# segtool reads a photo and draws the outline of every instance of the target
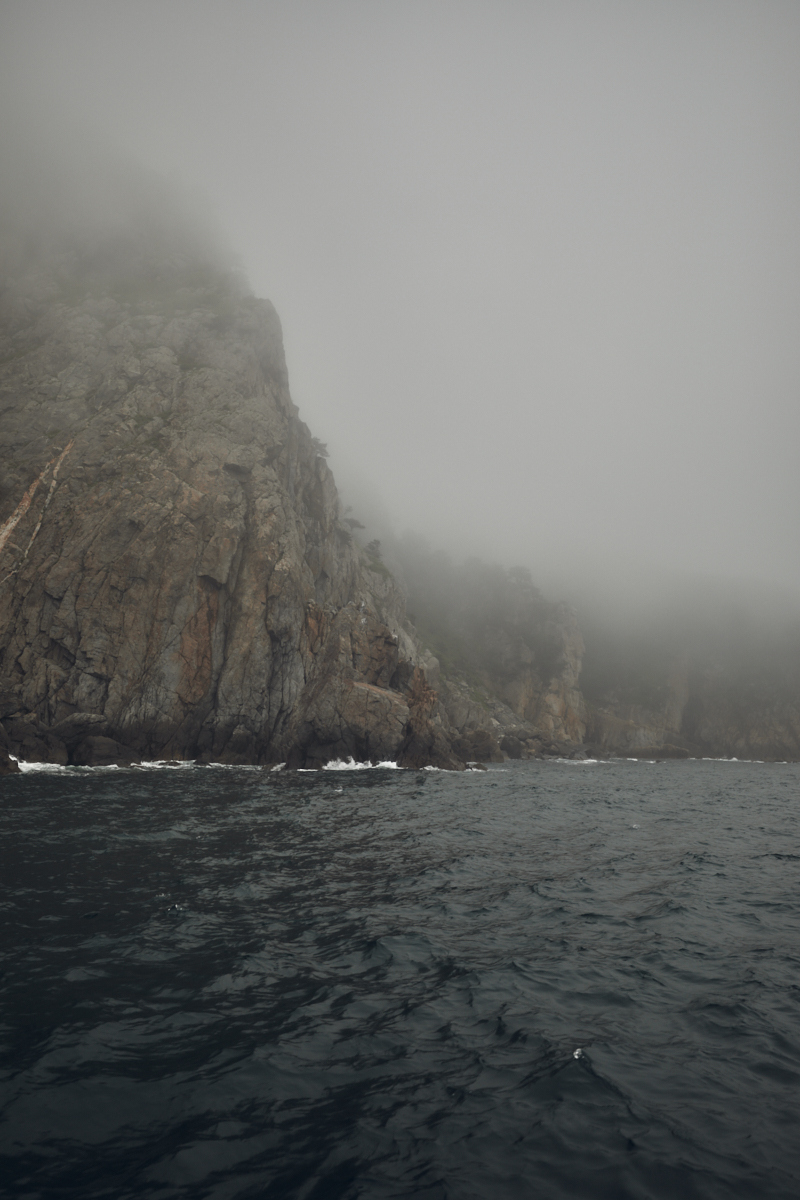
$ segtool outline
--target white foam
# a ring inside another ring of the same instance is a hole
[[[198,764],[190,760],[183,761],[173,760],[155,760],[134,763],[131,765],[139,768],[161,770],[178,770],[196,767]]]
[[[67,766],[44,762],[31,762],[16,758],[12,755],[8,755],[12,760],[17,762],[21,773],[25,774],[34,773],[53,773],[60,774],[67,773],[72,774],[78,771],[96,770],[113,771],[123,769],[114,764],[98,767],[87,767]]]
[[[193,770],[202,771],[211,770],[263,772],[266,768],[257,764],[234,764],[215,762],[202,763],[190,760],[143,760],[130,763],[130,768],[138,771],[161,770]],[[88,768],[94,770],[100,770],[106,768]]]
[[[399,769],[397,763],[392,761],[382,761],[377,763],[365,762],[356,762],[351,756],[347,760],[337,759],[331,760],[321,768],[326,771],[345,771],[372,769]]]
[[[62,772],[67,771],[69,768],[60,765],[37,762],[29,762],[19,759],[12,755],[8,755],[10,759],[18,764],[19,769],[21,773]]]
[[[134,761],[128,764],[86,765],[71,765],[67,766],[45,762],[26,761],[9,754],[10,759],[17,762],[21,773],[25,774],[42,773],[67,774],[132,770],[142,771],[159,770],[205,770],[209,769],[243,771],[264,771],[263,767],[253,764],[200,763],[190,760],[170,760]],[[279,770],[286,764],[279,764],[274,770]]]
[[[583,766],[582,765],[608,764],[609,760],[602,760],[594,758],[576,759],[557,757],[553,761],[562,764]]]

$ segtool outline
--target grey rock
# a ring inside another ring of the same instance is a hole
[[[74,713],[50,727],[49,734],[61,740],[70,749],[85,738],[92,735],[100,736],[106,733],[108,726],[108,721],[102,715],[87,713]]]
[[[13,758],[11,758],[5,748],[0,747],[0,775],[8,775],[21,772],[18,764]]]
[[[72,764],[79,766],[94,766],[127,765],[138,760],[138,756],[115,740],[104,736],[89,736],[78,744],[72,754]]]
[[[142,757],[320,765],[327,756],[401,760],[410,765],[461,766],[425,675],[424,653],[406,622],[402,594],[387,570],[365,559],[342,520],[334,477],[290,398],[279,319],[270,303],[244,294],[235,278],[218,272],[211,284],[198,288],[182,267],[162,271],[156,293],[122,279],[114,297],[87,292],[80,302],[53,302],[61,284],[21,276],[9,286],[0,309],[0,409],[8,476],[0,501],[0,694],[13,696],[8,738],[23,756],[87,764]]]

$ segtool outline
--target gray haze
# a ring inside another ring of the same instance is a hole
[[[452,550],[525,563],[544,584],[613,590],[618,581],[701,575],[799,587],[800,447],[800,6],[795,2],[582,3],[270,2],[7,0],[0,9],[0,104],[15,146],[59,145],[63,162],[93,143],[163,174],[215,211],[256,292],[273,300],[282,318],[293,395],[313,433],[329,444],[333,470],[367,521],[382,504],[398,529],[413,527]]]

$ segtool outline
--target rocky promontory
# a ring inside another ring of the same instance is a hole
[[[425,672],[425,655],[406,622],[400,593],[352,539],[322,447],[301,420],[290,396],[279,321],[271,303],[250,296],[233,273],[178,257],[173,261],[84,261],[74,255],[20,269],[0,297],[0,399],[3,473],[0,518],[0,745],[20,757],[78,764],[169,758],[314,767],[337,757],[460,768]]]
[[[679,640],[662,655],[656,634],[640,641],[590,631],[586,644],[573,608],[543,599],[527,569],[492,566],[472,557],[459,565],[419,544],[395,542],[383,559],[376,540],[362,547],[342,507],[324,447],[304,424],[290,395],[280,324],[272,304],[251,295],[235,270],[146,232],[16,253],[0,293],[0,773],[15,771],[14,758],[82,766],[172,758],[313,768],[339,758],[460,769],[471,762],[596,754],[800,758],[800,652],[796,638],[745,657],[735,636],[725,653],[706,635],[687,653]]]

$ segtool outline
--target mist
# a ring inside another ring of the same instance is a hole
[[[645,602],[700,582],[717,591],[799,594],[800,12],[794,3],[70,3],[5,4],[0,15],[0,99],[7,118],[4,178],[26,176],[5,194],[35,224],[31,187],[50,211],[104,234],[125,215],[125,195],[179,196],[193,240],[210,252],[236,256],[256,293],[273,300],[282,319],[293,396],[312,432],[330,447],[330,464],[355,515],[378,533],[381,526],[417,531],[454,554],[524,564],[541,587],[569,596]],[[104,176],[91,156],[124,165]],[[53,163],[48,180],[25,161]]]

